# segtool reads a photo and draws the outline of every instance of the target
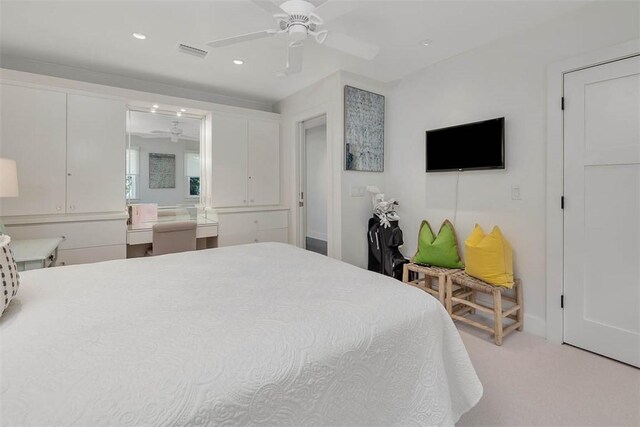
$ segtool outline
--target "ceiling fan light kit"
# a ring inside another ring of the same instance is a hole
[[[280,77],[301,72],[302,68],[302,57],[303,43],[310,35],[319,44],[367,60],[372,60],[377,54],[379,50],[378,46],[358,40],[347,35],[331,33],[325,29],[317,30],[326,23],[315,11],[319,10],[320,14],[334,18],[354,10],[348,6],[345,10],[344,3],[326,0],[287,0],[279,6],[269,0],[252,0],[252,2],[274,17],[277,21],[278,29],[270,29],[212,41],[206,44],[211,47],[218,48],[286,33],[288,37],[288,48],[286,66],[284,70],[280,71],[275,75]]]

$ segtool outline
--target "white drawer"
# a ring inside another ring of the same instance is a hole
[[[217,223],[212,225],[198,225],[197,227],[196,234],[196,238],[201,238],[214,237],[218,235],[218,227]]]
[[[218,247],[222,247],[238,245],[252,243],[254,243],[256,238],[255,232],[250,232],[248,233],[233,233],[223,234],[218,237]]]
[[[126,220],[121,219],[117,220],[72,222],[41,224],[15,225],[7,227],[7,234],[14,239],[30,239],[56,237],[64,236],[65,240],[61,244],[59,249],[64,250],[98,246],[120,245],[126,243]]]
[[[55,266],[60,266],[80,264],[91,263],[110,260],[121,259],[126,259],[126,245],[113,245],[111,246],[104,246],[84,248],[65,250],[60,250],[58,254],[58,259]]]
[[[255,230],[278,229],[288,227],[288,211],[266,211],[262,212],[253,212],[231,213],[219,214],[220,233],[223,235],[230,233],[243,233]]]
[[[273,242],[288,243],[288,228],[280,228],[278,229],[259,230],[257,234],[257,242]]]
[[[256,219],[258,227],[258,230],[279,229],[288,228],[288,211],[270,211],[268,212],[261,212],[256,215]]]
[[[280,228],[278,229],[257,230],[252,232],[236,233],[222,234],[218,237],[218,246],[220,247],[262,242],[275,242],[288,243],[288,228]]]

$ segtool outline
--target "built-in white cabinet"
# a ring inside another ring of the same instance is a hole
[[[81,95],[69,94],[67,100],[67,211],[71,213],[111,212],[124,210],[125,203],[124,192],[125,185],[126,105],[121,101]]]
[[[222,213],[218,213],[218,220],[219,224],[218,233],[218,246],[220,247],[262,242],[275,242],[288,243],[288,210],[275,210],[273,211],[230,212]]]
[[[0,202],[0,215],[4,216],[57,214],[65,212],[66,200],[66,94],[63,92],[3,84],[0,87],[1,130],[0,149],[0,157],[8,158],[16,160],[18,174],[19,198],[3,198]]]
[[[14,240],[64,236],[58,255],[58,265],[74,264],[126,257],[126,226],[124,180],[126,129],[126,107],[124,102],[102,97],[69,93],[59,90],[2,83],[0,87],[1,133],[0,156],[14,159],[17,165],[19,197],[0,199],[0,215],[7,226],[7,232]]]
[[[275,121],[256,119],[224,114],[214,114],[212,122],[212,207],[232,207],[276,205],[280,203],[279,172],[279,123]]]
[[[280,202],[279,181],[279,124],[271,121],[248,120],[248,138],[247,145],[248,149],[247,162],[248,169],[247,196],[249,205],[275,205]]]
[[[214,114],[212,120],[212,193],[212,202],[214,207],[242,206],[247,204],[247,179],[248,175],[247,158],[247,134],[248,120],[242,117]]]
[[[105,98],[65,93],[53,90],[2,84],[0,92],[2,126],[1,127],[0,156],[13,159],[17,162],[19,197],[2,199],[0,216],[56,215],[82,213],[124,212],[125,208],[124,183],[124,174],[126,130],[126,107],[124,102]]]

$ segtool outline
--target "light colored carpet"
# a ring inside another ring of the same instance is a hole
[[[495,346],[488,334],[463,325],[457,325],[484,388],[484,394],[480,402],[460,419],[458,426],[640,426],[640,370],[570,346],[550,344],[543,339],[523,332],[514,332],[505,338],[501,347]]]

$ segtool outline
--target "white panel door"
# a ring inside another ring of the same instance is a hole
[[[565,236],[564,263],[564,340],[568,343],[640,367],[640,60],[639,56],[571,73],[565,76],[565,125],[564,146],[565,200],[564,223]]]
[[[247,206],[247,119],[239,117],[214,114],[212,118],[212,206],[217,207]]]
[[[123,211],[125,207],[125,157],[126,135],[126,107],[124,102],[103,98],[68,94],[67,135],[67,213],[78,213]]]
[[[0,216],[23,215],[41,215],[63,213],[65,209],[66,161],[66,93],[4,84],[0,86],[1,131],[0,144],[0,156],[16,160],[18,176],[19,198],[4,198],[0,200]]]
[[[248,131],[248,194],[249,204],[254,205],[278,205],[280,201],[279,181],[280,179],[279,170],[279,123],[266,121],[254,120],[250,120]]]

